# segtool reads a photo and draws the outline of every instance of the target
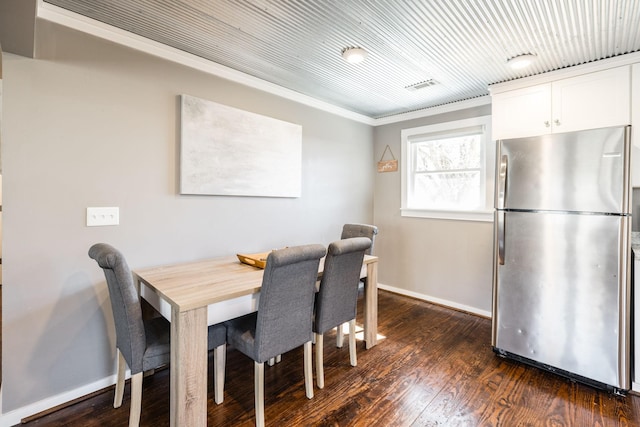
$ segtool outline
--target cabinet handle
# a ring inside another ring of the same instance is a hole
[[[549,121],[545,121],[544,123],[545,127],[550,127],[550,123]]]
[[[554,122],[554,124],[558,126],[559,125],[561,124],[559,119],[555,119]]]

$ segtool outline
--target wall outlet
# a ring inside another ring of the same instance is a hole
[[[119,207],[88,207],[86,214],[86,226],[96,226],[119,225]]]

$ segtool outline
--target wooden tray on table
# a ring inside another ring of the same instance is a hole
[[[243,263],[256,267],[263,269],[265,268],[268,255],[272,251],[263,252],[250,254],[237,254],[238,259]]]

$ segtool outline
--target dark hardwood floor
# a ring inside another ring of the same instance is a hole
[[[335,348],[335,333],[325,337],[325,390],[315,389],[315,397],[308,401],[304,392],[301,349],[285,354],[281,363],[265,369],[265,413],[267,425],[274,426],[524,426],[640,426],[640,396],[630,394],[626,397],[615,396],[540,370],[494,356],[490,344],[490,320],[389,293],[380,290],[379,303],[379,332],[386,337],[373,349],[365,350],[362,341],[358,342],[358,367],[350,367],[347,344],[341,349]],[[208,426],[254,426],[253,362],[233,349],[228,350],[224,404],[214,404],[212,381],[209,380]],[[113,389],[30,422],[26,426],[125,426],[128,418],[130,390],[127,384],[123,406],[117,410],[112,407]],[[169,369],[164,369],[144,379],[141,426],[165,426],[169,424]]]

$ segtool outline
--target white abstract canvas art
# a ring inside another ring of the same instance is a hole
[[[187,95],[181,95],[180,194],[280,197],[301,197],[301,160],[302,130],[301,126]]]

